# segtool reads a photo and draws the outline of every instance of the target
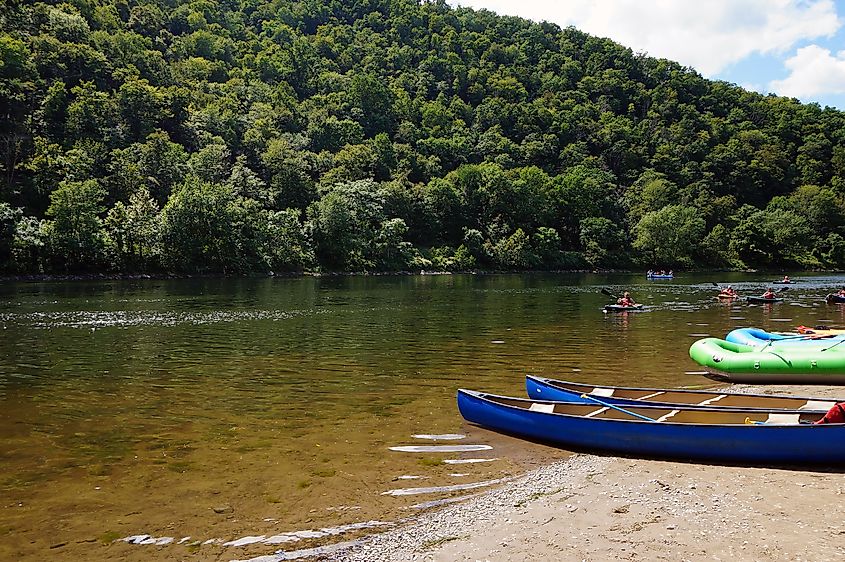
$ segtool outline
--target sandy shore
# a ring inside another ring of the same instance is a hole
[[[407,525],[368,538],[347,549],[325,555],[323,560],[354,561],[414,561],[669,560],[842,560],[845,556],[845,466],[842,471],[730,467],[580,454],[534,471],[502,488],[431,513]],[[823,396],[842,396],[842,388],[812,387],[735,387],[740,391]]]

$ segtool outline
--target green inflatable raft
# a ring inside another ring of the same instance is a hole
[[[815,384],[845,384],[845,353],[842,349],[845,345],[827,351],[794,349],[760,349],[715,338],[705,338],[694,342],[689,351],[690,357],[705,368],[709,377],[718,380],[745,383],[792,383]]]

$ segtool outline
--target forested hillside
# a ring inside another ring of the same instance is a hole
[[[845,267],[845,113],[749,92],[731,84],[706,80],[692,70],[571,29],[416,0],[69,0],[61,3],[8,0],[0,6],[0,189],[0,266],[7,272],[214,272],[547,269],[594,267]]]

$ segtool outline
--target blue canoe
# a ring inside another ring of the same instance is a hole
[[[827,303],[832,304],[845,303],[845,296],[838,294],[828,294],[825,299]]]
[[[757,328],[737,328],[728,333],[724,340],[735,343],[755,347],[765,346],[780,349],[788,348],[803,349],[823,349],[840,340],[845,339],[845,335],[790,334],[780,334],[768,332]],[[845,343],[839,346],[845,348]]]
[[[588,398],[581,398],[585,394],[616,405],[651,405],[667,407],[708,408],[723,410],[741,410],[756,409],[770,411],[778,410],[789,411],[809,411],[826,412],[838,402],[845,402],[837,399],[736,393],[711,390],[672,389],[606,386],[598,386],[527,375],[525,384],[528,396],[533,399],[552,401],[595,403]]]
[[[671,274],[647,274],[647,279],[673,279],[673,275]]]
[[[811,424],[822,416],[818,413],[789,414],[758,411],[722,411],[710,409],[673,409],[650,406],[630,407],[627,411],[652,419],[646,421],[615,409],[593,405],[518,399],[459,389],[457,396],[458,409],[467,421],[505,433],[546,442],[574,450],[599,451],[636,456],[659,457],[722,463],[803,465],[808,466],[840,466],[845,460],[845,447],[838,446],[845,441],[845,424]]]

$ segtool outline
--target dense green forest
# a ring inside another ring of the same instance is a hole
[[[119,272],[250,273],[313,271],[735,267],[845,268],[845,112],[746,91],[732,84],[704,79],[693,70],[569,28],[417,0],[69,0],[62,2],[5,1],[0,7],[0,189],[0,268],[9,273]]]

